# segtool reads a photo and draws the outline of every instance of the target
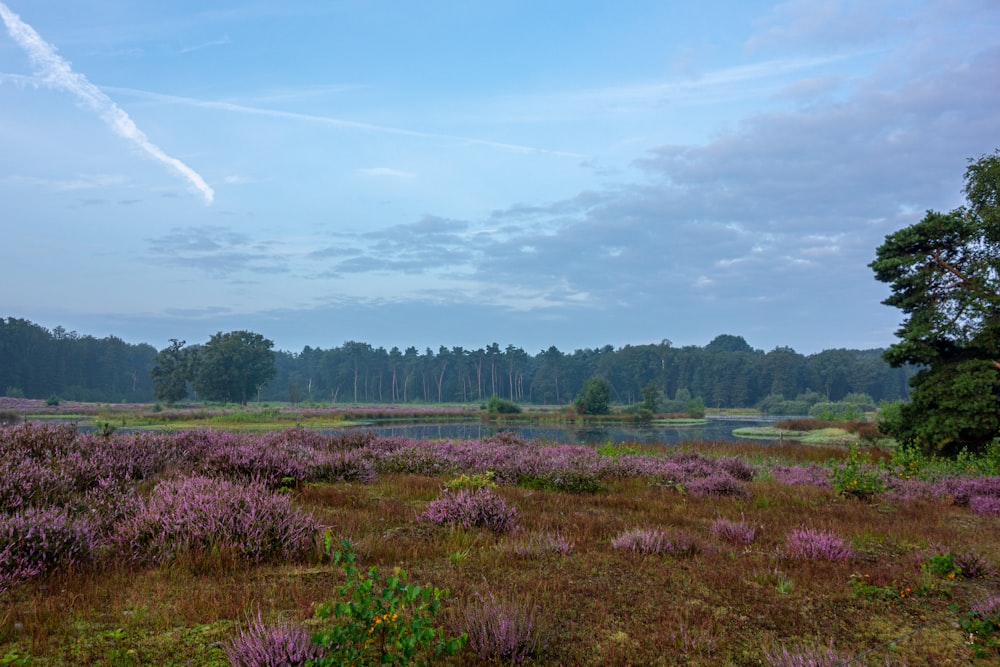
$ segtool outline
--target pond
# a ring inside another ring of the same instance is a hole
[[[715,440],[743,440],[732,435],[733,429],[752,426],[761,426],[773,423],[774,419],[753,419],[709,418],[706,423],[686,426],[656,425],[637,427],[622,425],[578,426],[566,424],[535,425],[505,424],[501,425],[478,422],[426,423],[383,425],[376,423],[332,431],[361,430],[373,433],[381,437],[401,437],[421,440],[426,439],[476,440],[492,436],[501,431],[513,433],[527,440],[564,443],[598,445],[610,442],[615,444],[635,442],[646,444],[675,444],[692,441]]]

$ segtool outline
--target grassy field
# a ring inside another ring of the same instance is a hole
[[[57,665],[229,665],[226,648],[258,613],[266,624],[294,624],[316,631],[315,605],[335,598],[345,574],[323,548],[323,535],[352,542],[359,567],[408,572],[410,581],[450,589],[437,620],[451,634],[470,631],[462,610],[490,598],[514,618],[514,639],[494,637],[494,653],[476,653],[470,646],[434,664],[469,665],[526,654],[525,665],[999,665],[993,611],[974,612],[993,598],[1000,614],[1000,508],[1000,486],[995,478],[916,480],[916,472],[856,463],[887,459],[885,454],[788,443],[701,443],[680,448],[634,447],[596,451],[574,446],[544,448],[525,442],[431,443],[323,438],[300,429],[262,434],[57,435],[51,427],[23,426],[0,430],[4,466],[23,450],[69,479],[66,489],[39,472],[33,496],[7,490],[2,497],[8,524],[34,506],[63,504],[73,516],[100,515],[105,535],[89,556],[1,586],[0,598],[0,664]],[[137,538],[119,539],[135,499],[152,499],[168,480],[186,479],[197,473],[220,487],[249,479],[315,522],[311,547],[247,559],[245,545],[218,537],[162,552],[137,549]],[[494,471],[496,488],[483,487],[515,517],[503,526],[428,520],[430,505]],[[87,489],[81,472],[107,468]],[[0,555],[14,532],[0,526]],[[873,489],[871,493],[852,493],[851,479]],[[502,652],[520,636],[522,651]],[[119,460],[132,461],[126,474],[118,472]],[[62,453],[64,465],[41,452]]]

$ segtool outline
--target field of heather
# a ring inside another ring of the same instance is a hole
[[[884,452],[791,444],[706,442],[673,446],[582,446],[527,442],[505,435],[482,441],[422,441],[357,434],[331,436],[300,428],[262,432],[209,431],[82,434],[69,427],[25,423],[0,427],[0,665],[217,665],[334,664],[349,652],[360,665],[392,658],[433,659],[433,664],[636,665],[901,665],[1000,665],[1000,478],[888,457]]]

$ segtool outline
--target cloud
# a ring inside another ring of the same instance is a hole
[[[231,43],[231,41],[228,35],[225,35],[221,38],[204,42],[196,45],[184,47],[180,51],[181,54],[189,53],[217,46],[227,45]]]
[[[264,274],[288,273],[288,259],[276,242],[255,240],[246,234],[216,226],[177,227],[164,236],[147,240],[154,260],[163,264],[198,270],[217,277],[232,279],[238,274],[246,272]]]
[[[586,158],[583,154],[463,136],[420,131],[343,119],[334,117],[277,110],[250,106],[228,102],[205,100],[181,96],[163,94],[127,88],[109,88],[109,89],[170,103],[231,112],[327,125],[347,129],[418,138],[424,138],[475,145],[479,145],[508,152],[527,154],[540,154],[577,159]]]
[[[28,55],[46,85],[74,94],[87,107],[93,111],[115,132],[154,159],[180,175],[201,193],[206,203],[211,204],[214,199],[214,191],[197,172],[181,161],[168,155],[150,141],[125,112],[103,92],[82,75],[73,71],[69,63],[58,55],[55,48],[43,40],[33,28],[24,22],[4,4],[0,1],[0,15],[13,39]]]

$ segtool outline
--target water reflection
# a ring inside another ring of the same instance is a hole
[[[587,444],[623,443],[634,442],[649,444],[675,444],[692,441],[707,440],[740,440],[731,434],[735,428],[764,425],[772,420],[758,419],[728,419],[710,418],[703,424],[684,426],[653,426],[638,428],[612,425],[597,427],[577,427],[573,425],[500,425],[477,422],[434,423],[383,425],[375,424],[341,430],[362,430],[372,432],[381,437],[403,437],[421,440],[428,439],[477,440],[492,436],[500,431],[511,432],[527,440],[560,443]]]

